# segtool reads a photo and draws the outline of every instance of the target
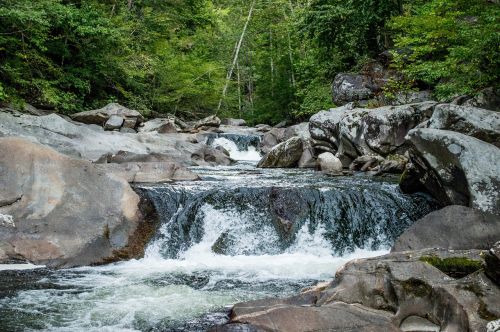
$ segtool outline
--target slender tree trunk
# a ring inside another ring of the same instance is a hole
[[[248,15],[237,45],[233,60],[230,69],[227,74],[225,84],[222,92],[222,96],[219,102],[216,114],[218,113],[222,105],[223,100],[226,96],[228,87],[236,65],[243,40],[245,36],[248,26],[252,16],[256,0],[253,0],[249,9]]]
[[[132,8],[133,4],[133,0],[128,0],[128,3],[127,5],[129,12]]]
[[[241,92],[241,88],[240,84],[241,84],[240,74],[240,70],[239,61],[237,64],[237,72],[238,90],[238,97],[239,115],[240,119],[242,115],[242,103]]]
[[[271,96],[275,97],[274,96],[274,68],[273,49],[273,39],[272,30],[269,31],[270,39],[270,60],[271,78]]]

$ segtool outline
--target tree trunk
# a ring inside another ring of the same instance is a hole
[[[244,26],[239,40],[236,49],[232,63],[230,69],[227,74],[225,84],[222,92],[222,96],[219,102],[216,114],[218,113],[222,105],[223,100],[226,96],[228,87],[236,65],[243,40],[250,21],[252,16],[256,0],[253,0],[248,13],[247,19]]]

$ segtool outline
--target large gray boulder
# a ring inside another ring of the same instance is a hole
[[[500,113],[470,106],[461,106],[450,104],[441,104],[436,106],[433,115],[427,123],[426,127],[434,129],[450,130],[468,135],[494,145],[500,148]]]
[[[87,124],[103,125],[113,116],[120,117],[129,122],[128,126],[132,128],[144,121],[144,118],[141,113],[135,110],[131,110],[119,104],[115,103],[111,103],[100,109],[87,111],[74,114],[71,117],[73,120]]]
[[[429,214],[416,222],[401,235],[396,241],[391,250],[392,251],[403,251],[418,250],[428,248],[438,248],[459,250],[474,249],[480,249],[489,250],[500,238],[500,216],[489,214],[466,207],[462,206],[449,206]]]
[[[284,168],[295,167],[301,158],[303,151],[303,143],[302,138],[298,137],[292,137],[286,141],[277,145],[264,156],[260,161],[257,166],[261,168]]]
[[[429,249],[402,253],[396,253],[375,258],[353,260],[338,270],[334,280],[328,285],[310,289],[299,295],[284,299],[268,299],[236,304],[232,309],[230,323],[220,331],[238,331],[236,327],[245,327],[244,331],[381,331],[486,331],[486,324],[500,315],[500,289],[480,268],[484,263],[479,250],[463,251],[457,250],[453,251]],[[452,262],[464,262],[459,264]]]
[[[423,189],[429,192],[443,205],[463,205],[494,214],[500,214],[500,150],[495,146],[469,136],[455,132],[433,129],[414,129],[408,135],[408,140],[411,145],[410,157],[411,161],[409,168],[403,175],[400,185],[403,191],[408,192],[418,191]]]
[[[89,162],[67,157],[45,146],[33,143],[25,139],[15,138],[0,138],[0,215],[11,217],[0,223],[0,261],[24,260],[37,264],[45,264],[51,267],[66,267],[104,263],[120,259],[140,257],[154,227],[153,223],[145,221],[145,217],[140,208],[140,199],[125,180],[118,176],[105,172]]]
[[[382,107],[373,109],[355,108],[350,104],[340,108],[323,111],[311,117],[310,122],[310,133],[315,142],[315,149],[326,150],[319,147],[324,143],[332,148],[332,152],[338,152],[338,157],[345,160],[347,165],[353,160],[360,156],[367,155],[377,155],[386,156],[397,153],[401,154],[406,151],[405,140],[406,134],[421,123],[429,119],[436,104],[434,101],[414,104]]]

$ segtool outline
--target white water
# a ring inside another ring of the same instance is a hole
[[[235,142],[222,137],[219,137],[214,140],[212,144],[215,147],[220,146],[227,150],[230,154],[231,158],[238,161],[258,161],[262,158],[260,154],[254,146],[249,146],[247,151],[240,151]]]
[[[153,328],[168,331],[175,322],[194,322],[199,317],[239,302],[264,297],[286,296],[296,293],[299,289],[321,281],[331,279],[339,268],[349,260],[385,254],[387,251],[371,251],[359,249],[353,253],[342,257],[333,257],[329,242],[323,238],[324,229],[319,227],[311,234],[307,223],[300,229],[294,242],[284,253],[273,255],[238,255],[230,256],[214,254],[212,247],[222,233],[230,231],[240,235],[233,245],[237,251],[244,251],[256,245],[280,241],[273,229],[264,227],[256,231],[249,227],[248,217],[231,210],[217,210],[206,203],[200,210],[203,217],[203,236],[200,242],[187,249],[178,259],[164,259],[160,253],[161,246],[166,245],[164,239],[152,243],[149,247],[145,258],[99,267],[86,267],[59,272],[56,278],[46,277],[45,282],[53,282],[57,288],[21,291],[13,298],[0,299],[0,308],[8,306],[28,317],[39,317],[42,329],[48,331],[141,331]],[[216,322],[224,315],[214,313]]]
[[[224,323],[224,309],[238,302],[267,297],[286,297],[318,282],[332,279],[339,268],[349,260],[386,254],[386,250],[372,251],[363,249],[341,256],[335,254],[323,223],[316,220],[316,224],[305,220],[293,240],[283,249],[280,245],[283,241],[275,228],[261,221],[269,217],[250,202],[240,201],[245,206],[230,204],[211,205],[210,201],[202,201],[191,221],[201,226],[201,235],[174,259],[166,259],[161,250],[171,244],[169,221],[164,220],[157,239],[150,244],[143,259],[135,260],[97,267],[85,267],[47,273],[34,287],[28,285],[20,287],[9,296],[0,297],[0,331],[3,323],[9,330],[80,331],[84,332],[103,331],[203,331],[209,325]],[[342,191],[342,186],[352,186],[349,181],[342,185],[342,179],[318,178],[316,174],[292,170],[284,176],[279,171],[270,171],[249,173],[250,167],[241,169],[206,170],[208,181],[182,184],[178,187],[189,192],[201,192],[205,185],[216,192],[220,189],[211,185],[221,185],[229,193],[243,187],[279,186],[293,189],[311,183],[319,188],[331,187],[333,181]],[[232,254],[217,255],[213,249],[225,233]],[[381,183],[376,185],[390,194],[392,186]],[[178,214],[186,210],[181,205]]]

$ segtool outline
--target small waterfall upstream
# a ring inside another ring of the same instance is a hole
[[[211,326],[225,322],[229,305],[256,298],[287,296],[323,280],[331,279],[338,268],[350,259],[384,254],[398,235],[417,219],[435,208],[433,201],[423,195],[403,195],[394,182],[361,176],[331,178],[309,170],[257,170],[250,161],[261,157],[257,150],[258,138],[214,137],[209,144],[223,146],[233,158],[245,161],[233,167],[196,167],[203,181],[136,187],[138,192],[152,201],[161,219],[158,230],[148,246],[145,258],[97,267],[86,267],[57,271],[46,270],[1,272],[0,280],[10,280],[0,284],[0,330],[97,331],[203,331]]]

